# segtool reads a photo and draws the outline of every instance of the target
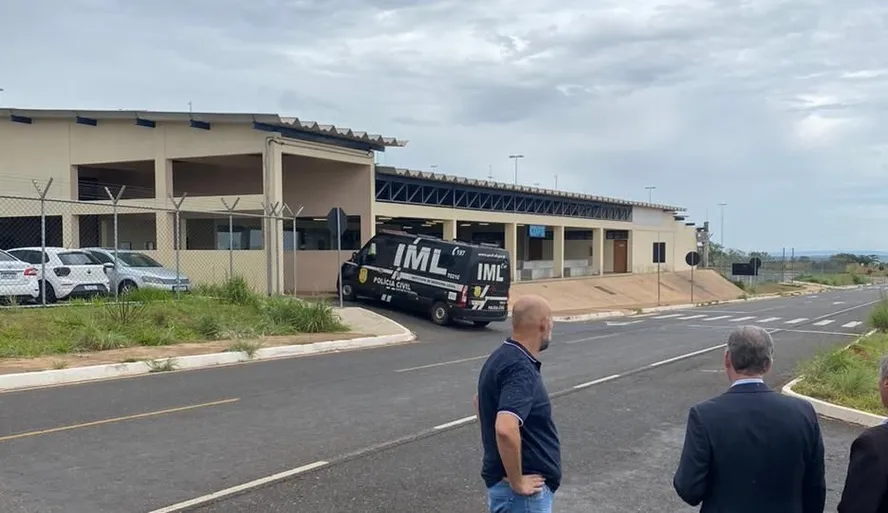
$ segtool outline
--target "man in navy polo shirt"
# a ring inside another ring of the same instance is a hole
[[[491,354],[481,370],[475,399],[480,423],[484,453],[482,475],[488,490],[488,504],[490,513],[548,513],[552,511],[553,495],[561,483],[560,441],[552,417],[550,401],[540,373],[539,353],[549,346],[553,325],[550,307],[544,299],[536,296],[525,296],[516,301],[512,310],[512,336]]]

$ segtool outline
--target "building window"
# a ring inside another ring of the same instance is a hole
[[[653,263],[666,263],[666,242],[653,242]]]

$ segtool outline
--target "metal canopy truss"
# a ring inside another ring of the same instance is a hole
[[[530,214],[629,222],[632,221],[632,206],[576,199],[555,197],[511,191],[500,191],[456,184],[452,184],[383,174],[377,174],[375,201],[384,202],[496,212]]]

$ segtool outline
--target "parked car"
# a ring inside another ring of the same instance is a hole
[[[18,301],[25,300],[33,300],[39,297],[39,291],[38,270],[31,265],[18,259],[6,252],[0,250],[0,298],[6,299],[13,298]]]
[[[81,250],[52,247],[46,247],[44,257],[46,272],[45,277],[41,275],[42,264],[40,247],[27,247],[8,250],[7,252],[16,258],[32,265],[36,269],[39,287],[45,286],[46,303],[52,303],[57,300],[75,297],[91,297],[108,293],[110,284],[105,266],[90,254]],[[39,297],[43,298],[41,289]]]
[[[183,274],[178,274],[178,278],[175,270],[166,268],[161,264],[149,256],[139,252],[128,250],[117,250],[118,267],[114,269],[114,250],[105,248],[84,248],[83,251],[87,252],[103,264],[111,265],[108,272],[112,287],[122,294],[138,288],[151,288],[172,291],[189,291],[191,287],[190,280]]]

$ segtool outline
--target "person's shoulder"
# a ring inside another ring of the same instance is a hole
[[[872,427],[871,427],[861,433],[856,440],[859,442],[888,450],[888,425],[882,424]]]
[[[803,399],[782,394],[774,390],[772,394],[774,401],[784,407],[795,411],[807,417],[816,419],[816,412],[812,404],[808,401]]]

